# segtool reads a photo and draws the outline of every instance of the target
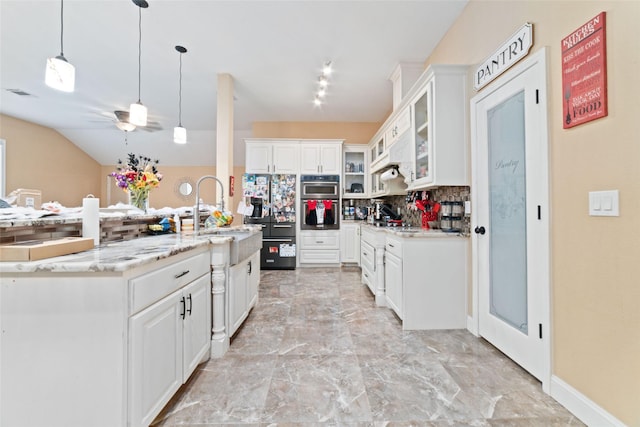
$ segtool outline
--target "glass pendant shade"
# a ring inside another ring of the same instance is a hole
[[[147,108],[139,101],[130,105],[129,116],[129,122],[136,126],[147,126]]]
[[[65,92],[73,92],[75,84],[75,67],[66,60],[63,55],[61,55],[56,57],[47,59],[45,79],[46,86]]]
[[[179,126],[178,127],[174,127],[174,143],[179,144],[186,144],[187,142],[187,133],[186,128]]]

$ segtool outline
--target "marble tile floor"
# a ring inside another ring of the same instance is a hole
[[[191,426],[378,426],[399,427],[410,426],[543,427],[584,425],[556,401],[542,392],[540,383],[485,341],[464,330],[424,331],[402,331],[400,322],[389,309],[376,307],[371,293],[360,281],[360,268],[308,268],[289,271],[262,271],[258,303],[232,341],[229,352],[222,358],[203,363],[152,424],[156,427]]]

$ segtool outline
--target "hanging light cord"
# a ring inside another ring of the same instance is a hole
[[[63,57],[64,57],[63,50],[63,35],[64,27],[63,12],[64,2],[65,1],[61,0],[61,34],[60,38],[61,46],[61,52],[60,56]]]
[[[181,113],[182,93],[182,53],[180,53],[180,54],[179,79],[179,127],[182,127],[181,120]]]
[[[141,103],[140,97],[141,89],[141,11],[142,7],[139,7],[139,41],[138,68],[138,81],[139,85],[138,92],[138,103]]]

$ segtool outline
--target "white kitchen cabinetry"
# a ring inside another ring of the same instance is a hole
[[[248,279],[248,305],[249,309],[254,308],[258,301],[259,292],[260,274],[260,251],[256,251],[250,258],[249,270]]]
[[[412,158],[409,163],[408,174],[405,178],[410,190],[441,186],[456,186],[469,185],[468,164],[468,154],[465,124],[467,120],[466,81],[466,66],[431,65],[416,83],[417,90],[411,97],[411,110],[413,115],[412,146]]]
[[[360,223],[345,223],[344,221],[341,225],[340,234],[341,241],[340,242],[340,261],[343,263],[355,263],[360,266]]]
[[[361,144],[345,144],[343,148],[343,162],[342,189],[343,198],[347,199],[368,198],[369,194],[369,175],[368,146]],[[362,187],[362,192],[358,193],[353,191],[358,185]]]
[[[3,273],[0,279],[0,320],[2,327],[0,401],[0,425],[9,426],[86,427],[147,426],[198,363],[208,358],[211,341],[211,250],[207,247],[200,247],[124,271],[93,271],[57,273]],[[192,312],[182,317],[183,308]]]
[[[342,171],[341,167],[342,163],[342,141],[338,142],[319,142],[315,143],[303,141],[300,144],[300,174],[314,174],[341,175]]]
[[[339,230],[324,230],[320,231],[312,230],[302,230],[300,234],[300,264],[340,264],[340,234]]]
[[[408,330],[435,329],[457,329],[466,327],[466,314],[467,256],[468,239],[460,236],[453,236],[442,233],[425,237],[387,237],[385,259],[386,297],[388,305],[393,309],[402,321],[403,329]]]
[[[274,174],[272,173],[294,174],[298,174],[298,168],[299,146],[298,141],[292,142],[283,142],[256,140],[246,140],[245,168],[247,173]]]
[[[257,301],[258,295],[258,287],[260,270],[259,251],[252,255],[252,256],[229,268],[228,303],[228,316],[226,324],[228,325],[228,335],[231,337],[246,319],[251,309]]]
[[[129,390],[130,424],[136,426],[148,426],[167,402],[194,371],[199,362],[203,360],[209,348],[210,340],[210,301],[210,275],[204,274],[193,282],[140,312],[130,318],[130,339]]]
[[[400,241],[387,237],[385,249],[385,291],[387,306],[394,310],[400,319],[403,319],[403,263],[401,258],[402,254],[402,244]]]
[[[405,132],[409,131],[411,124],[411,110],[408,106],[401,110],[394,119],[389,125],[386,129],[385,134],[386,145],[386,149],[389,150],[391,146],[403,136]]]
[[[371,174],[371,183],[372,189],[371,194],[371,198],[377,198],[392,195],[405,195],[407,191],[407,186],[401,177],[388,181],[384,181],[381,179],[382,171]]]
[[[360,258],[362,273],[361,282],[366,284],[373,295],[377,306],[386,306],[385,287],[385,267],[384,263],[385,249],[385,232],[377,230],[373,226],[361,225],[361,237]]]

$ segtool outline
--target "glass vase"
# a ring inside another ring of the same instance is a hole
[[[129,204],[145,212],[146,213],[149,207],[149,191],[144,189],[137,189],[133,190],[129,190]]]

